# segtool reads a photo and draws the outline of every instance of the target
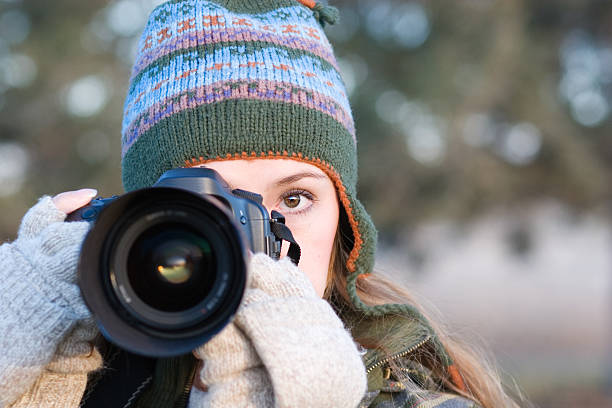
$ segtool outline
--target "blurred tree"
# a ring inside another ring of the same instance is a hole
[[[468,218],[487,208],[552,196],[582,210],[610,201],[611,122],[609,118],[612,77],[611,3],[597,0],[540,2],[534,0],[449,2],[438,0],[425,2],[397,0],[334,2],[341,10],[341,22],[327,29],[336,50],[350,94],[358,129],[361,171],[360,193],[381,231],[382,239],[391,239],[411,226],[430,217]],[[1,0],[0,11],[0,158],[9,157],[0,166],[0,235],[5,238],[13,236],[22,213],[39,195],[85,186],[97,187],[104,196],[121,192],[119,145],[123,97],[128,83],[132,50],[146,15],[158,0],[128,0],[73,2],[62,0],[52,2]]]
[[[567,44],[576,33],[588,33],[586,46],[593,48],[601,66],[600,75],[609,75],[610,32],[606,27],[612,15],[610,2],[547,2],[527,1],[407,2],[383,0],[375,2],[342,2],[342,14],[349,14],[360,27],[348,38],[341,23],[329,30],[332,39],[341,40],[336,48],[341,59],[354,60],[354,54],[367,63],[367,77],[351,95],[360,141],[361,193],[385,237],[390,239],[407,227],[429,217],[463,217],[472,216],[491,206],[518,203],[543,197],[554,197],[578,208],[585,209],[600,205],[610,198],[610,153],[608,99],[604,99],[605,116],[596,123],[581,124],[574,116],[572,101],[563,100],[563,52],[567,53]],[[421,44],[404,40],[419,35],[418,28],[424,25],[430,28]],[[611,76],[602,81],[601,92],[609,98]],[[597,105],[584,109],[597,110]]]

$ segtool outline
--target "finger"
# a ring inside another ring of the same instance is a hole
[[[53,202],[51,197],[47,196],[44,196],[39,199],[38,203],[31,208],[24,216],[21,222],[18,233],[18,238],[30,239],[38,236],[45,228],[54,223],[62,222],[66,219],[66,214],[58,209]]]
[[[90,188],[80,189],[80,190],[64,192],[53,197],[52,201],[58,209],[66,214],[68,214],[88,204],[97,194],[97,190]]]

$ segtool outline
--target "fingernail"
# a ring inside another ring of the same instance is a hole
[[[98,191],[95,189],[90,188],[80,189],[79,191],[87,194],[88,196],[93,198],[94,197],[98,194]]]

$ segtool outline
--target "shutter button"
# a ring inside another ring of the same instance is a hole
[[[81,217],[85,220],[89,220],[96,217],[97,211],[93,208],[87,208],[87,209],[83,211]]]

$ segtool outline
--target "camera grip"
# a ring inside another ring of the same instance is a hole
[[[92,200],[89,204],[78,209],[68,214],[65,221],[67,222],[82,221],[95,222],[103,208],[111,202],[115,200],[119,196],[114,196],[110,198],[96,198]]]

